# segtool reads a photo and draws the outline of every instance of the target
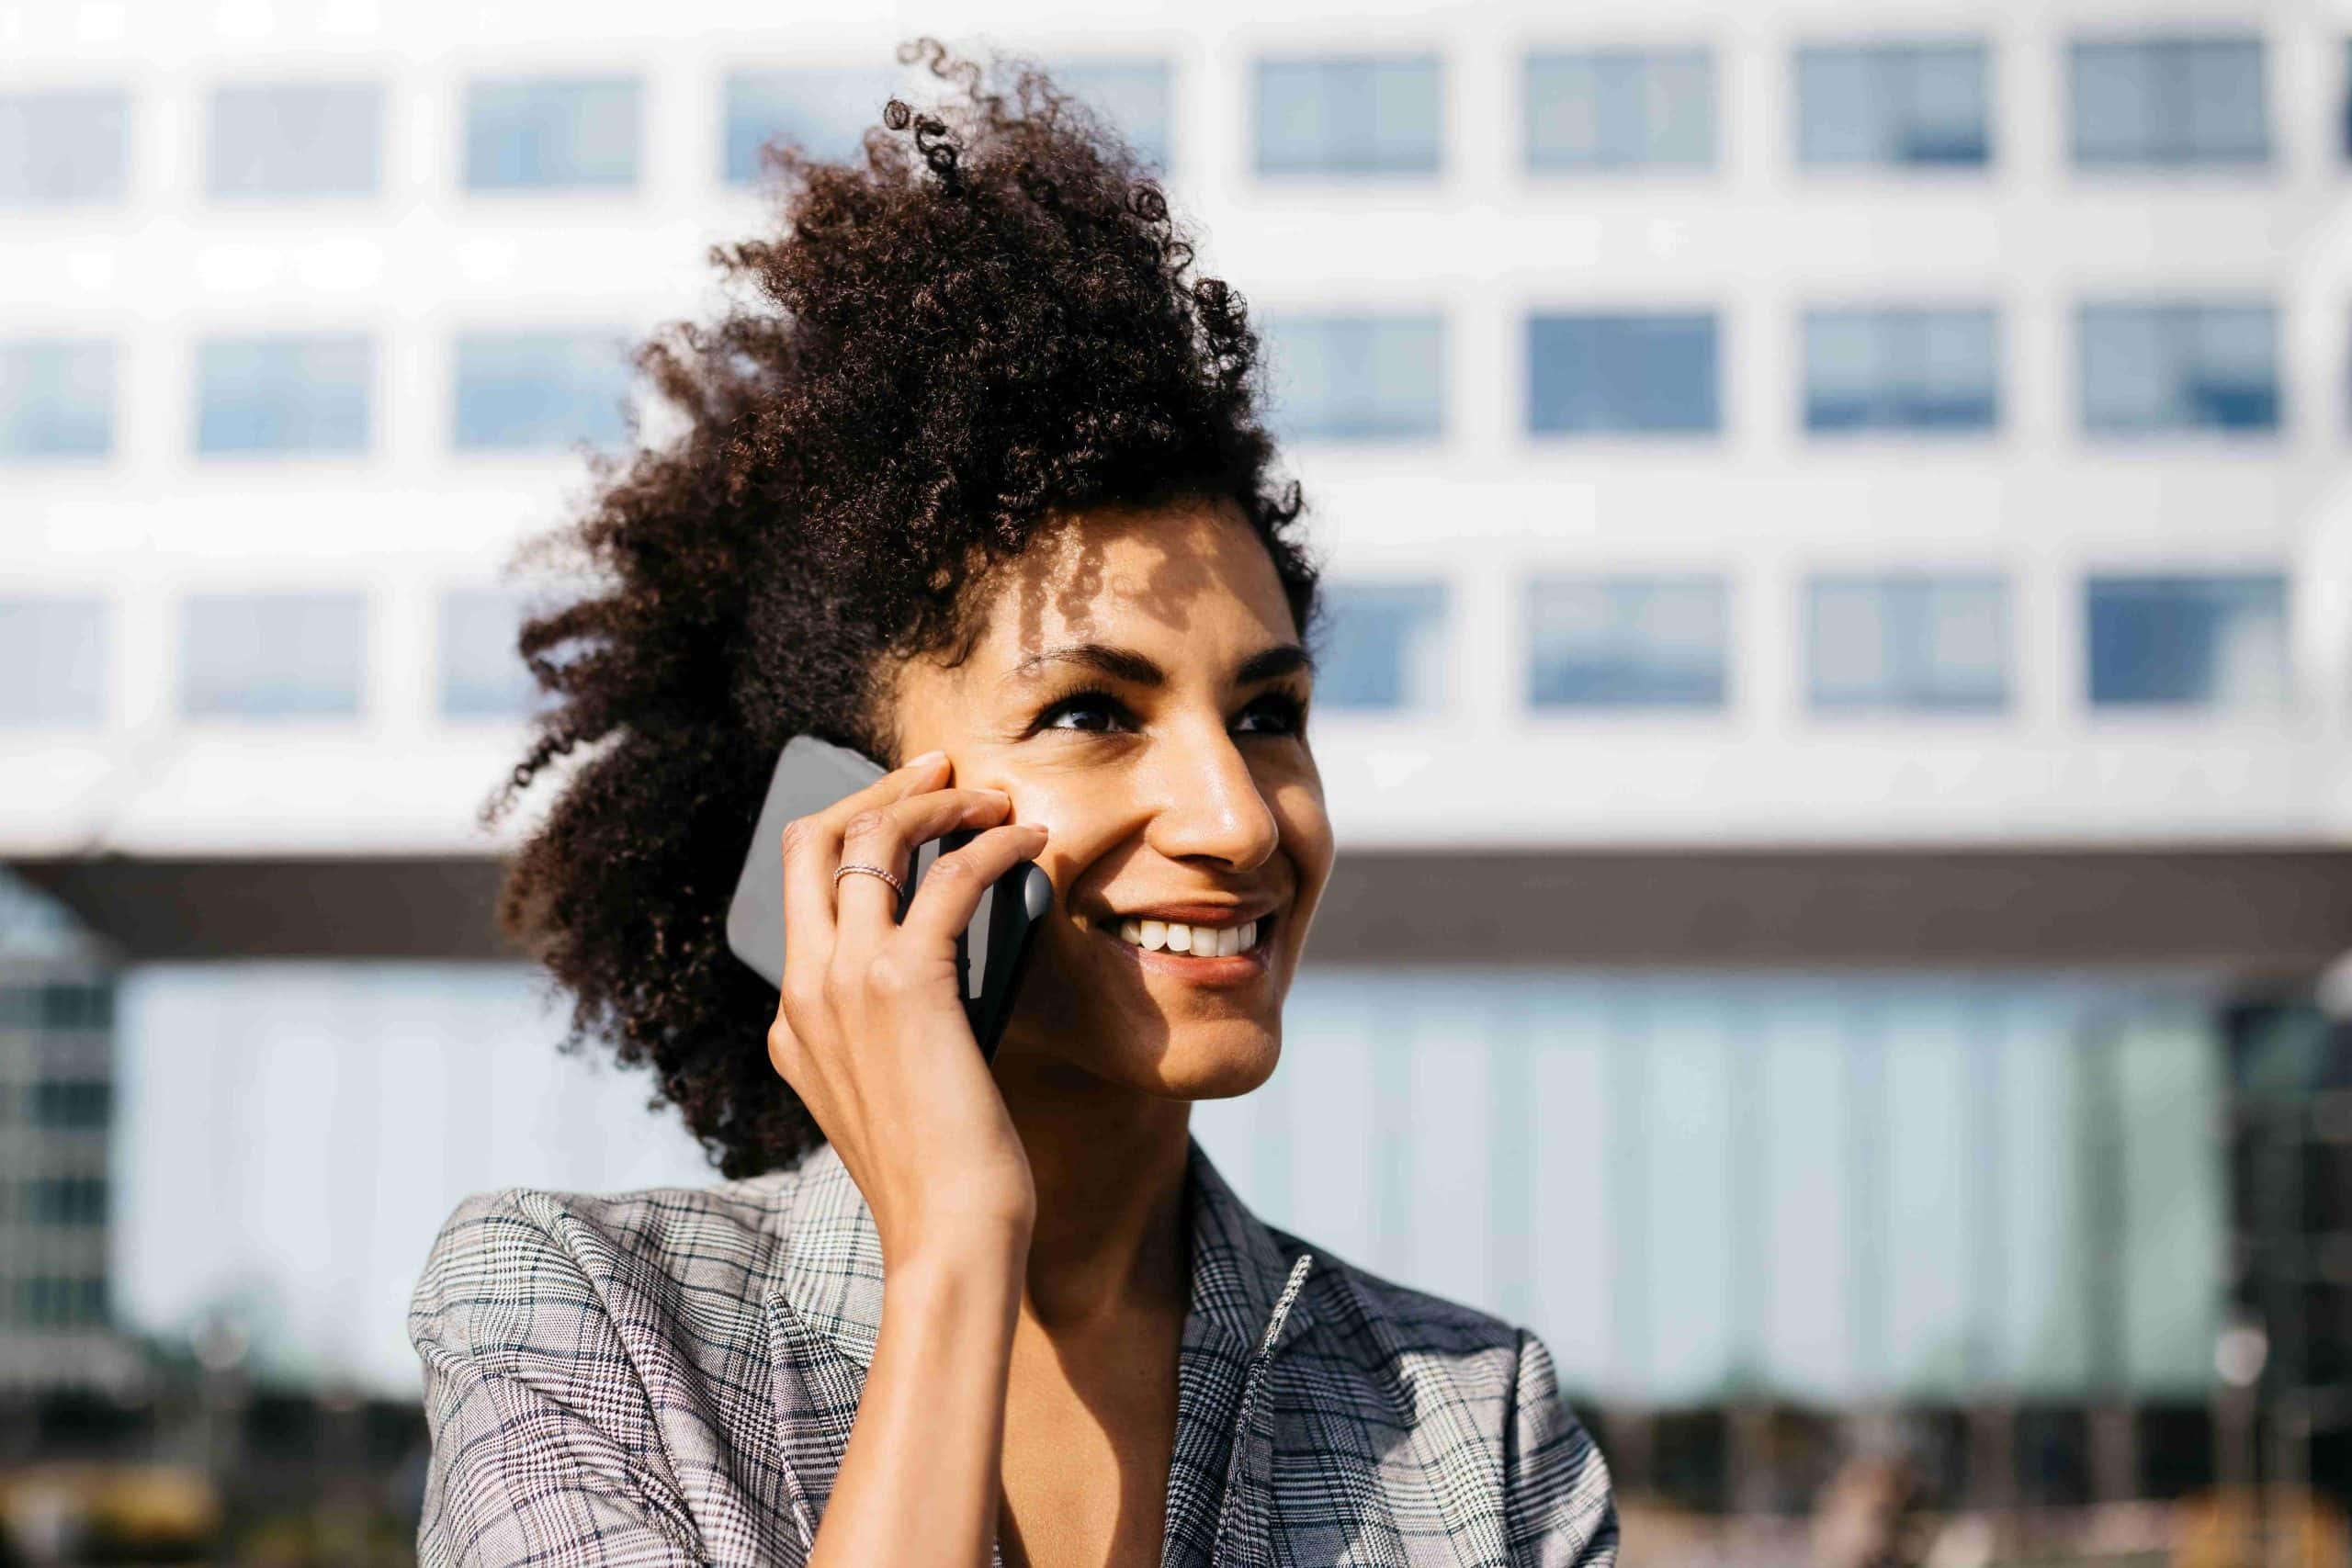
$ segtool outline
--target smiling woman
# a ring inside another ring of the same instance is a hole
[[[1334,854],[1308,732],[1316,579],[1257,412],[1256,339],[1232,290],[1189,276],[1192,251],[1130,151],[1032,70],[991,92],[985,73],[921,45],[950,103],[931,114],[892,101],[854,166],[779,153],[780,229],[726,255],[763,302],[660,337],[641,357],[685,423],[678,438],[615,467],[568,545],[603,586],[526,627],[522,647],[552,699],[514,787],[587,749],[514,865],[503,913],[575,998],[574,1033],[647,1065],[729,1179],[707,1188],[602,1196],[517,1190],[469,1199],[443,1228],[411,1306],[435,1440],[419,1550],[426,1563],[1609,1563],[1617,1540],[1605,1466],[1559,1397],[1543,1343],[1515,1325],[1378,1279],[1261,1223],[1236,1200],[1188,1133],[1193,1102],[1249,1093],[1276,1070],[1283,1010]],[[895,769],[784,830],[784,984],[766,987],[727,949],[726,902],[778,750],[799,735],[847,745]],[[1046,872],[1054,898],[992,1063],[979,1053],[963,1010],[956,943],[986,886],[1027,858]],[[961,829],[975,836],[936,861],[903,909],[896,886],[918,845]]]

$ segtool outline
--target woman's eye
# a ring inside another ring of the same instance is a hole
[[[1038,728],[1079,730],[1090,732],[1105,732],[1124,722],[1127,716],[1122,704],[1103,694],[1082,693],[1060,699],[1049,706],[1040,717]]]
[[[1296,697],[1287,694],[1278,693],[1261,698],[1243,712],[1238,725],[1249,733],[1295,734],[1302,728],[1305,713],[1304,705]],[[1253,727],[1251,720],[1265,721]]]
[[[1104,693],[1080,693],[1061,698],[1047,706],[1040,715],[1035,728],[1095,733],[1109,733],[1135,728],[1135,717],[1123,703]],[[1243,734],[1296,735],[1304,726],[1304,703],[1290,694],[1275,693],[1261,697],[1245,708],[1234,725]]]

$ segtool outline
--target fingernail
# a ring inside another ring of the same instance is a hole
[[[926,752],[909,760],[905,766],[910,769],[919,769],[930,766],[944,759],[946,753],[943,748]]]

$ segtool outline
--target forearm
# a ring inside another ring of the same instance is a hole
[[[853,1432],[820,1524],[809,1568],[860,1568],[877,1562],[942,1568],[986,1568],[997,1524],[1008,1368],[1025,1264],[1025,1235],[961,1246],[953,1253],[914,1257],[887,1271],[882,1325]]]

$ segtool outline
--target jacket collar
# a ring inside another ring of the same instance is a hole
[[[1264,1389],[1277,1349],[1306,1328],[1310,1317],[1302,1287],[1314,1259],[1269,1230],[1233,1193],[1195,1140],[1189,1142],[1186,1188],[1190,1248],[1190,1296],[1178,1369],[1177,1426],[1165,1505],[1162,1568],[1216,1568],[1261,1561],[1271,1517],[1272,1420]],[[852,1429],[878,1334],[883,1301],[882,1256],[870,1209],[834,1151],[825,1145],[810,1154],[778,1196],[786,1257],[766,1296],[779,1429],[776,1436],[794,1516],[806,1544],[812,1544]]]
[[[1191,1250],[1189,1316],[1241,1358],[1270,1351],[1305,1328],[1310,1315],[1291,1278],[1298,1258],[1236,1196],[1195,1138],[1189,1140],[1186,1198]],[[801,1164],[786,1216],[788,1252],[780,1279],[780,1292],[804,1323],[825,1337],[862,1369],[871,1368],[884,1303],[882,1253],[869,1207],[834,1149],[822,1144]]]

